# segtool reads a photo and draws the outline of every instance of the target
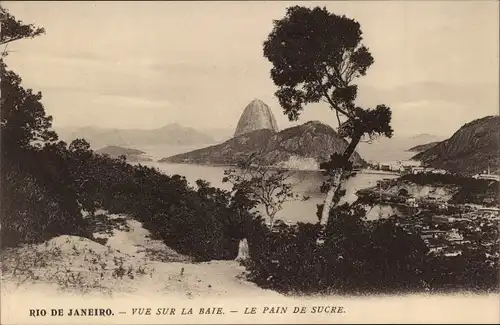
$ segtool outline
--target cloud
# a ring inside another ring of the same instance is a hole
[[[45,108],[54,116],[56,123],[109,125],[115,127],[155,127],[172,121],[195,127],[224,127],[235,124],[245,106],[255,97],[262,98],[273,110],[282,129],[290,124],[273,94],[277,90],[269,76],[270,64],[262,55],[262,42],[272,28],[272,20],[282,17],[287,6],[299,3],[267,2],[202,3],[186,2],[66,2],[10,2],[5,4],[20,19],[46,27],[47,34],[38,38],[16,43],[13,49],[18,50],[6,59],[21,76],[26,86],[43,91]],[[498,112],[498,25],[497,4],[426,2],[330,2],[322,4],[304,2],[307,6],[324,5],[331,11],[352,17],[359,21],[363,29],[364,42],[375,56],[375,63],[360,81],[358,104],[370,107],[383,103],[393,107],[395,132],[419,129],[419,133],[433,133],[456,128],[472,119]],[[299,123],[316,119],[336,126],[335,116],[326,105],[310,105],[303,113]]]
[[[167,100],[150,100],[152,99],[138,97],[113,95],[99,94],[93,100],[97,105],[101,106],[105,106],[113,103],[114,105],[129,109],[141,110],[144,109],[168,109],[172,108],[171,103]]]

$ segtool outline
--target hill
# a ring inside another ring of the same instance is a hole
[[[136,149],[120,147],[118,146],[107,146],[107,147],[96,150],[96,153],[103,154],[107,154],[111,156],[130,155],[138,155],[145,154],[145,152]]]
[[[276,133],[273,129],[261,129],[235,137],[221,144],[161,159],[159,162],[204,164],[215,165],[235,165],[249,154],[253,152],[261,152],[264,164],[296,169],[318,169],[319,163],[328,160],[333,151],[339,153],[343,151],[348,145],[347,141],[342,138],[329,126],[317,121],[312,121],[301,125],[289,128]],[[366,164],[356,151],[351,158],[354,163],[361,165]]]
[[[108,155],[115,158],[124,155],[127,159],[127,161],[148,161],[152,160],[149,157],[145,156],[146,152],[139,150],[130,148],[126,148],[118,146],[109,146],[96,150],[96,153],[101,154]]]
[[[203,145],[215,143],[213,137],[189,127],[185,127],[175,123],[155,129],[113,129],[93,127],[78,127],[74,128],[68,127],[56,129],[56,131],[59,135],[60,139],[69,142],[77,138],[83,138],[89,142],[93,148],[98,148],[108,146],[125,146],[166,145],[192,145],[199,144]]]
[[[447,140],[440,142],[431,148],[414,156],[412,159],[419,160],[425,164],[435,168],[440,168],[467,175],[485,172],[490,167],[492,173],[500,173],[500,167],[499,141],[500,131],[500,116],[488,116],[483,118],[475,120],[462,126],[454,135]]]
[[[420,145],[415,146],[407,150],[407,151],[414,152],[422,152],[427,150],[433,147],[440,142],[438,141],[434,141],[432,142]]]

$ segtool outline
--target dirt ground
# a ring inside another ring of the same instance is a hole
[[[2,271],[2,296],[32,290],[57,293],[63,291],[94,295],[118,296],[154,294],[192,298],[219,297],[280,296],[272,291],[262,289],[245,280],[245,268],[235,261],[215,261],[200,263],[195,263],[188,257],[178,253],[160,241],[151,239],[147,230],[143,228],[141,223],[127,216],[109,214],[101,210],[96,215],[97,219],[95,237],[105,245],[82,237],[62,235],[39,245],[28,245],[18,248],[1,251]]]

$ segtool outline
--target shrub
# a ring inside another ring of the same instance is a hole
[[[67,182],[72,180],[65,178],[67,167],[61,157],[45,148],[41,150],[24,150],[20,156],[21,160],[14,162],[7,159],[2,160],[0,210],[2,220],[1,235],[1,247],[14,246],[21,243],[33,243],[43,241],[62,234],[76,235],[90,238],[92,234],[87,231],[88,227],[80,212],[76,199],[76,193],[66,186]]]
[[[485,254],[473,253],[465,253],[457,258],[439,257],[427,254],[428,248],[418,235],[408,233],[398,225],[395,218],[366,222],[364,209],[360,206],[344,204],[331,211],[329,224],[323,231],[324,243],[319,246],[316,242],[321,225],[315,224],[301,224],[290,226],[283,224],[276,226],[274,232],[268,231],[252,239],[249,243],[252,260],[246,264],[249,271],[249,278],[260,286],[277,290],[284,293],[324,293],[347,294],[401,293],[423,291],[445,291],[451,288],[462,288],[479,291],[498,290],[498,280],[495,269],[498,265],[498,258],[487,258]]]

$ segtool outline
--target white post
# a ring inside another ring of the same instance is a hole
[[[248,243],[246,238],[240,240],[238,254],[235,260],[238,261],[246,260],[250,258],[249,249]]]

